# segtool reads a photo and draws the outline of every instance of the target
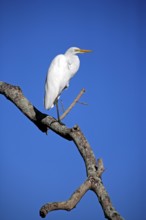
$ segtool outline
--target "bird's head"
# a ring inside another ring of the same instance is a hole
[[[73,47],[69,48],[66,52],[66,54],[74,54],[85,53],[92,52],[92,50],[82,49],[76,47]]]

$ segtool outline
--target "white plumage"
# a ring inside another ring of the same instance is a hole
[[[78,56],[75,54],[82,53],[91,52],[91,50],[86,50],[80,49],[76,47],[71,47],[64,53],[66,54],[61,54],[56,56],[51,63],[50,67],[49,67],[46,79],[45,86],[45,90],[44,105],[46,109],[50,109],[51,108],[56,104],[61,93],[65,88],[69,86],[70,79],[75,75],[78,70],[80,65],[80,61]]]

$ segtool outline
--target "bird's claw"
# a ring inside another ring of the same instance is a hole
[[[61,125],[65,125],[63,122],[62,123],[60,119],[58,119],[58,121]]]

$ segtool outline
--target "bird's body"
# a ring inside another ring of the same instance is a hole
[[[69,86],[69,82],[71,78],[75,75],[78,70],[80,65],[80,61],[77,55],[68,56],[71,54],[66,53],[68,54],[62,55],[64,54],[57,55],[53,60],[48,70],[45,87],[45,98],[44,100],[45,108],[48,109],[52,108],[54,106],[56,99],[58,99],[61,93],[65,88]]]
[[[50,109],[51,108],[56,104],[61,93],[65,88],[69,86],[70,79],[75,75],[78,70],[80,65],[80,61],[78,56],[75,54],[79,53],[92,52],[89,50],[83,50],[76,47],[72,47],[68,49],[65,54],[61,54],[56,56],[53,60],[48,70],[48,71],[45,84],[45,90],[44,105],[46,109]]]

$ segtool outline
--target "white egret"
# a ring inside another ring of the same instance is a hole
[[[92,51],[90,50],[81,49],[76,47],[71,47],[64,53],[66,54],[61,54],[56,56],[51,63],[50,67],[49,67],[46,79],[45,86],[45,92],[44,103],[45,109],[49,109],[53,107],[56,104],[58,120],[60,123],[59,115],[58,104],[58,100],[60,96],[62,91],[69,86],[70,79],[75,75],[78,70],[80,65],[80,62],[79,57],[75,54],[90,52]]]

